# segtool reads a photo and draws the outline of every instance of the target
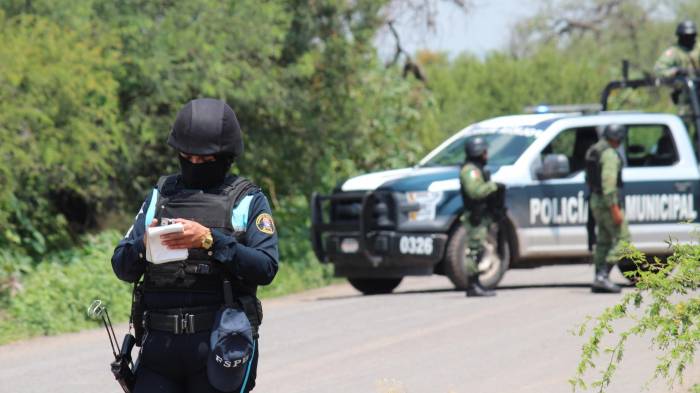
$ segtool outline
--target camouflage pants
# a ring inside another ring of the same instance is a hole
[[[468,276],[474,276],[478,274],[478,268],[476,258],[477,255],[483,252],[485,243],[493,220],[487,215],[484,216],[479,224],[475,226],[470,223],[468,212],[463,217],[462,221],[466,232],[466,246],[469,251],[465,253],[464,264],[465,270]]]
[[[621,256],[621,243],[624,241],[629,242],[630,237],[627,222],[625,218],[620,226],[615,225],[609,208],[602,199],[602,197],[596,194],[592,194],[590,200],[593,216],[596,221],[597,240],[594,252],[593,259],[596,267],[596,271],[600,271],[607,264],[616,264],[619,260]]]

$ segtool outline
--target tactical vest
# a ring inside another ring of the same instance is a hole
[[[463,203],[465,210],[469,209],[470,211],[474,207],[481,205],[485,206],[487,202],[486,199],[476,200],[471,198],[465,191],[463,184],[460,188],[463,200]],[[467,165],[471,164],[480,171],[481,175],[485,182],[490,181],[490,172],[474,162],[468,161],[461,167],[460,171]]]
[[[609,148],[613,147],[607,146],[603,149],[597,148],[595,144],[593,148],[589,149],[585,157],[585,179],[591,193],[602,194],[602,167],[600,160],[604,151]],[[621,165],[617,175],[617,186],[619,190],[623,187],[621,171],[622,167]],[[618,155],[617,151],[614,152]]]
[[[177,175],[172,175],[159,178],[157,189],[158,197],[152,197],[146,219],[146,225],[153,219],[170,218],[182,218],[195,221],[208,228],[217,229],[230,236],[235,236],[239,242],[243,242],[246,228],[249,206],[252,196],[247,194],[260,189],[245,178],[231,176],[227,177],[222,191],[218,194],[205,193],[200,190],[175,190]],[[220,263],[213,260],[213,251],[200,248],[188,249],[188,260],[159,264],[148,264],[144,277],[143,288],[144,292],[180,292],[219,293],[222,287],[222,280],[227,277],[232,283],[234,294],[245,295],[256,295],[257,286],[247,283],[238,277],[231,277],[229,273]],[[235,222],[238,209],[243,216],[239,223]]]
[[[487,198],[477,200],[470,197],[462,185],[460,189],[463,201],[464,213],[469,213],[469,219],[472,225],[479,225],[487,207]],[[485,182],[490,181],[490,172],[479,165],[471,161],[467,161],[462,167],[462,169],[467,165],[471,164],[480,171],[481,175]]]

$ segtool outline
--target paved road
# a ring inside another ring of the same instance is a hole
[[[462,293],[453,291],[445,277],[407,279],[393,295],[363,297],[346,285],[338,285],[266,302],[265,322],[262,328],[262,350],[257,392],[312,393],[372,393],[571,392],[567,380],[574,372],[582,340],[569,332],[588,314],[594,314],[618,300],[618,295],[592,295],[588,290],[591,266],[580,265],[509,271],[495,299],[465,299]],[[32,340],[0,348],[0,392],[120,392],[106,368],[110,357],[104,332],[97,330],[82,333]],[[644,340],[632,340],[618,375],[609,391],[619,393],[640,392],[654,368],[655,357]],[[649,392],[685,392],[687,388],[668,389],[660,382],[650,384]],[[700,363],[689,371],[689,382],[700,382]]]

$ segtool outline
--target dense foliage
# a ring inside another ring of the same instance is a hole
[[[176,112],[189,99],[205,96],[224,99],[236,110],[245,133],[246,152],[235,168],[261,185],[270,195],[274,209],[281,212],[279,226],[283,240],[306,243],[306,237],[295,228],[306,226],[306,197],[313,189],[330,189],[341,178],[369,168],[398,166],[418,159],[424,134],[435,128],[424,87],[402,78],[397,69],[387,69],[378,61],[372,40],[381,21],[377,15],[383,3],[374,1],[345,2],[340,0],[308,3],[301,1],[245,1],[225,2],[202,0],[183,2],[155,1],[6,1],[0,2],[0,57],[3,61],[0,119],[0,151],[8,164],[0,170],[4,186],[0,190],[1,247],[40,260],[48,253],[72,246],[83,232],[115,225],[124,230],[159,175],[177,170],[174,152],[164,143]],[[285,259],[306,259],[308,249],[295,245]],[[392,146],[391,155],[382,146]]]

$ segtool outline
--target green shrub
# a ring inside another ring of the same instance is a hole
[[[653,378],[665,378],[669,385],[682,380],[687,367],[696,360],[696,351],[700,343],[700,298],[697,293],[700,283],[700,245],[696,243],[690,244],[680,244],[674,243],[673,254],[665,261],[656,260],[648,266],[645,254],[629,246],[625,257],[646,268],[629,274],[638,274],[639,278],[634,291],[627,293],[617,305],[608,308],[596,318],[590,318],[579,328],[578,335],[582,336],[588,333],[589,337],[584,345],[580,361],[575,376],[570,380],[573,390],[589,388],[584,375],[589,369],[597,370],[596,360],[601,356],[604,360],[600,376],[591,383],[598,391],[603,392],[610,383],[618,366],[622,361],[627,340],[632,336],[651,336],[651,347],[661,352]],[[607,335],[614,335],[614,345],[603,348],[601,342]],[[618,323],[625,321],[631,326],[620,331]],[[695,391],[700,391],[700,385],[695,385]]]
[[[96,322],[89,319],[86,315],[87,307],[93,299],[101,299],[108,307],[110,314],[115,321],[127,320],[130,307],[131,285],[117,280],[112,271],[110,260],[114,246],[122,236],[112,231],[93,236],[87,236],[82,247],[55,254],[23,275],[21,283],[22,289],[16,296],[6,297],[7,308],[0,319],[0,343],[38,335],[50,335],[65,332],[69,332],[97,326]]]

